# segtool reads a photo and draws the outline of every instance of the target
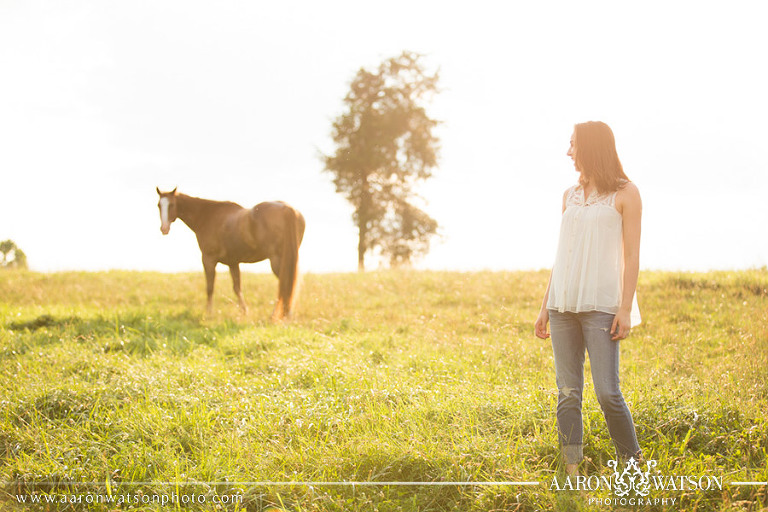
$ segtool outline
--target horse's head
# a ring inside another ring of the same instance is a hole
[[[170,192],[162,192],[157,188],[156,188],[159,198],[158,206],[160,214],[161,224],[161,231],[163,235],[167,235],[169,233],[171,223],[175,221],[177,217],[177,188]]]

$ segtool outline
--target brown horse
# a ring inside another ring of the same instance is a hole
[[[235,203],[208,200],[180,194],[175,189],[170,192],[162,192],[157,188],[161,221],[161,233],[168,235],[171,223],[179,217],[195,234],[201,251],[207,286],[207,312],[212,313],[215,269],[218,262],[229,266],[234,290],[243,313],[248,311],[241,291],[239,263],[251,263],[269,259],[272,270],[279,280],[278,300],[273,313],[273,319],[278,320],[290,315],[297,292],[298,268],[298,250],[304,235],[305,222],[301,213],[283,202],[263,202],[250,209],[246,209]]]

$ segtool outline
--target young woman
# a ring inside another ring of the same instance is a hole
[[[535,328],[535,336],[549,339],[548,322],[550,326],[558,391],[557,420],[566,473],[578,475],[578,465],[583,456],[582,392],[584,383],[585,350],[589,354],[595,391],[618,455],[623,460],[640,454],[633,420],[619,387],[619,341],[627,336],[632,325],[639,323],[635,295],[639,269],[639,250],[642,205],[638,189],[625,175],[616,151],[613,133],[604,122],[589,122],[575,125],[568,152],[579,175],[578,184],[566,190],[563,197],[561,229],[556,259]]]

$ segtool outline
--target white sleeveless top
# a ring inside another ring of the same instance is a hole
[[[614,314],[618,311],[621,304],[623,284],[623,258],[622,217],[615,207],[616,192],[600,195],[595,189],[585,201],[582,186],[577,185],[567,190],[565,209],[562,218],[559,242],[551,279],[547,308],[563,312],[575,312],[598,311]],[[631,321],[632,326],[639,324],[641,320],[635,296],[633,298]]]

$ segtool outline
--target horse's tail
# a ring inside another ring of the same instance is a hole
[[[304,220],[302,215],[292,207],[285,205],[283,215],[284,232],[282,254],[280,259],[279,280],[279,297],[273,315],[273,320],[279,320],[290,315],[295,303],[298,292],[298,250],[303,238],[304,228]]]

